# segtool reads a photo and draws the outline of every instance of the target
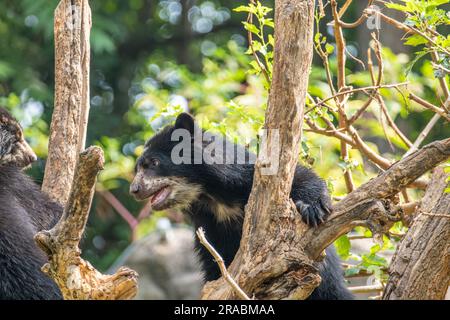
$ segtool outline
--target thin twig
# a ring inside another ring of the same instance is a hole
[[[412,143],[401,131],[395,123],[389,113],[382,97],[380,95],[378,98],[377,96],[377,101],[383,113],[384,114],[389,125],[394,131],[397,135],[405,144],[408,148],[411,148],[413,144]]]
[[[366,11],[365,12],[370,15],[376,15],[383,19],[386,22],[401,30],[402,30],[408,33],[414,33],[419,35],[423,37],[431,44],[443,52],[448,55],[450,55],[450,52],[445,48],[436,43],[434,40],[427,35],[421,31],[413,27],[411,27],[392,18],[385,15],[377,10],[376,10],[372,8],[368,8],[364,10]]]
[[[450,214],[438,213],[422,212],[419,213],[427,216],[432,216],[442,218],[450,218]]]
[[[430,132],[434,126],[439,120],[441,118],[439,114],[435,114],[431,119],[426,126],[421,132],[413,144],[408,151],[408,152],[405,153],[403,157],[405,157],[417,150]]]
[[[342,28],[355,28],[362,24],[367,18],[368,17],[368,13],[364,10],[360,17],[354,22],[352,23],[346,23],[339,19],[344,15],[339,12],[339,17],[338,22]],[[366,9],[370,7],[372,5],[373,1],[374,0],[369,0],[367,5]]]
[[[252,300],[248,296],[239,286],[231,276],[228,272],[223,259],[220,255],[211,244],[207,240],[203,228],[198,228],[196,232],[199,239],[200,243],[204,245],[214,258],[219,267],[223,277],[233,289],[240,298],[246,300]]]
[[[132,215],[128,209],[124,207],[122,203],[109,191],[102,191],[98,193],[116,210],[116,211],[127,223],[132,230],[138,225],[138,220]]]
[[[383,60],[379,59],[378,77],[376,81],[375,78],[373,71],[373,63],[371,54],[371,50],[369,47],[367,51],[368,59],[368,69],[370,73],[372,80],[372,84],[375,86],[380,86],[382,79],[383,71],[383,67],[381,61]],[[348,124],[349,125],[353,124],[362,114],[370,105],[373,100],[378,94],[378,88],[376,88],[373,92],[369,97],[369,98],[359,110],[349,119]],[[377,43],[379,44],[374,35],[373,33],[372,36],[376,42]]]
[[[442,109],[438,107],[423,99],[412,93],[410,93],[409,96],[410,99],[416,102],[426,108],[433,111],[434,112],[444,118],[448,121],[450,121],[450,115],[447,115],[445,111]]]
[[[334,21],[334,33],[336,42],[337,68],[337,81],[338,91],[341,92],[346,90],[345,73],[346,55],[345,57],[346,48],[345,39],[343,35],[342,29],[339,24],[339,14],[343,14],[351,3],[353,0],[347,0],[339,13],[337,10],[337,3],[335,0],[331,0],[331,4]],[[347,95],[343,95],[338,97],[337,105],[339,113],[339,128],[346,128],[347,118],[345,112],[345,100]],[[350,194],[354,189],[354,184],[351,169],[347,167],[344,171],[344,178],[347,190]],[[345,142],[341,140],[341,157],[344,162],[349,162],[349,157],[348,146]]]
[[[343,92],[339,92],[334,95],[324,99],[324,100],[319,101],[309,109],[304,113],[306,113],[310,112],[312,110],[317,107],[322,105],[326,102],[340,96],[352,94],[358,92],[364,92],[375,89],[388,88],[392,88],[401,86],[405,86],[409,84],[409,82],[402,82],[400,83],[390,84],[375,86],[370,86],[359,88],[358,88],[347,90]]]
[[[350,6],[353,1],[354,0],[347,0],[343,5],[339,11],[337,17],[340,18],[342,17]]]
[[[350,292],[355,293],[366,293],[375,292],[379,292],[384,290],[384,287],[380,284],[377,285],[361,286],[350,287],[348,288]]]
[[[254,48],[253,43],[253,38],[252,33],[249,29],[247,33],[248,38],[248,42],[255,60],[262,72],[269,86],[271,82],[269,75],[266,68],[261,62]],[[252,24],[253,24],[253,13],[249,12],[247,19],[247,23]],[[254,0],[250,0],[251,5],[257,6],[256,5]]]

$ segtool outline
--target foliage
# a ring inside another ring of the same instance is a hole
[[[421,49],[415,52],[416,57],[407,68],[408,71],[417,61],[428,53],[435,51],[438,55],[438,59],[434,68],[434,74],[437,78],[441,78],[445,77],[445,70],[448,70],[450,66],[450,35],[441,34],[438,31],[440,27],[450,25],[450,14],[440,5],[448,4],[449,0],[432,0],[428,1],[420,0],[402,0],[403,4],[393,3],[387,3],[386,7],[402,12],[406,14],[406,18],[403,23],[409,27],[419,31],[420,34],[414,33],[407,36],[404,44],[416,47],[421,47]]]

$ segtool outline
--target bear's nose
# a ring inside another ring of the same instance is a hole
[[[130,193],[134,194],[138,193],[140,188],[138,184],[132,183],[130,187]]]
[[[29,157],[29,162],[31,163],[35,163],[33,162],[37,161],[37,157],[36,154],[32,153],[34,154],[30,154]]]

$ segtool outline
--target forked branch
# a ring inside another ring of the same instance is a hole
[[[40,248],[48,255],[49,261],[42,268],[43,272],[49,275],[59,286],[65,299],[113,300],[118,299],[129,299],[135,296],[137,292],[137,273],[127,268],[121,268],[113,275],[104,275],[95,269],[91,264],[80,257],[81,252],[79,245],[88,217],[94,191],[97,174],[103,167],[104,160],[102,150],[97,147],[90,147],[84,152],[80,154],[74,177],[74,181],[66,207],[60,220],[51,230],[39,232],[35,239]]]

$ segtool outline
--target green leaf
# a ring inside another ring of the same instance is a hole
[[[243,5],[233,9],[233,11],[238,12],[244,12],[255,13],[255,11],[254,7],[246,6]]]
[[[449,0],[434,0],[430,2],[433,4],[431,5],[438,6],[444,4],[450,3],[449,2]]]
[[[250,64],[253,68],[253,69],[259,73],[260,71],[261,73],[261,69],[257,62],[253,60],[253,61],[250,62]]]
[[[403,5],[392,3],[386,3],[386,7],[390,8],[391,9],[397,10],[405,12],[411,12],[409,8]]]
[[[260,32],[258,28],[254,25],[247,22],[243,22],[244,26],[245,29],[259,36],[259,32]]]
[[[326,43],[325,48],[328,55],[329,53],[329,55],[333,53],[334,51],[334,46],[328,43]]]
[[[363,265],[367,267],[372,265],[386,267],[387,265],[387,261],[386,259],[375,254],[371,255],[363,255],[362,257]]]
[[[416,46],[423,44],[429,43],[427,42],[429,41],[420,35],[416,34],[415,34],[411,36],[410,36],[405,43],[405,45]]]
[[[269,27],[274,28],[274,21],[271,19],[265,19],[264,21],[264,25]]]
[[[345,271],[345,276],[351,276],[359,274],[360,270],[360,268],[358,267],[350,267],[352,268],[347,268]]]
[[[270,33],[268,36],[268,43],[272,46],[274,46],[274,38]]]
[[[317,32],[314,37],[314,42],[317,44],[321,43],[320,42],[320,38],[321,40],[322,34],[318,32]]]
[[[380,244],[376,244],[370,248],[370,254],[373,255],[380,251],[381,249],[381,248]]]
[[[347,235],[344,235],[340,237],[334,242],[337,252],[342,259],[347,259],[350,255],[351,244],[349,239]]]
[[[411,70],[416,63],[429,52],[425,51],[418,51],[420,52],[416,52],[416,57],[405,66],[405,75],[408,76],[408,75],[411,71]]]

